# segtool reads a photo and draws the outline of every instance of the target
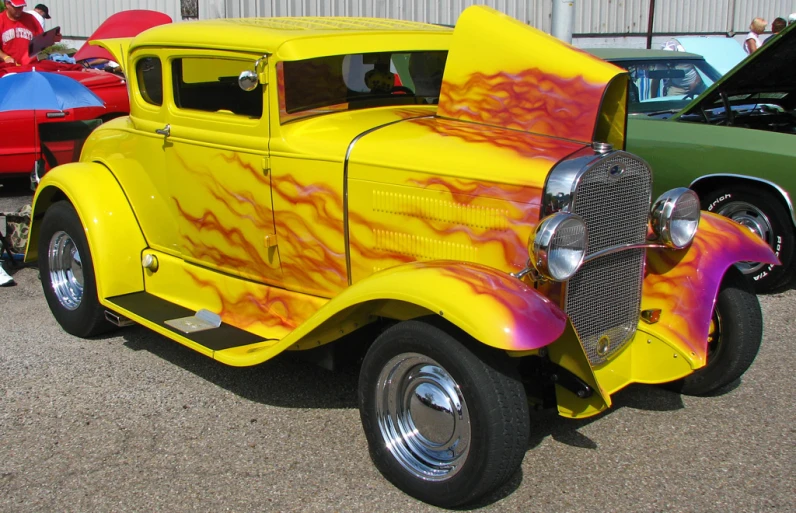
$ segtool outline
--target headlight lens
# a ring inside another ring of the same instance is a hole
[[[586,254],[588,237],[586,225],[581,217],[570,213],[557,213],[543,219],[537,227],[529,242],[529,252],[533,266],[545,278],[556,281],[565,281],[574,275],[580,267]]]
[[[682,249],[690,245],[696,233],[700,218],[700,204],[699,199],[695,192],[686,188],[675,188],[661,195],[653,205],[650,216],[651,227],[659,240],[668,246],[677,249]]]

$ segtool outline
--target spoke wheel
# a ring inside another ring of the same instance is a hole
[[[376,391],[377,422],[385,445],[405,470],[420,479],[443,480],[455,475],[461,468],[469,453],[471,428],[469,414],[465,400],[458,385],[446,370],[434,360],[418,353],[404,353],[390,360],[379,375]]]

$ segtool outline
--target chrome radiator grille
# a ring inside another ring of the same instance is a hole
[[[634,335],[639,319],[645,249],[633,249],[611,254],[586,263],[566,285],[565,309],[572,321],[592,365],[598,365],[624,346]],[[618,153],[600,160],[582,175],[573,196],[570,211],[583,217],[589,230],[588,243],[588,255],[616,245],[643,243],[646,237],[652,183],[649,169],[640,161],[625,153]],[[620,175],[616,166],[625,169]]]

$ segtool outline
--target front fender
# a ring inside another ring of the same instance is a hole
[[[108,297],[144,290],[144,286],[140,255],[147,245],[125,195],[112,173],[104,166],[94,163],[72,163],[57,167],[46,174],[38,186],[33,202],[32,220],[25,260],[31,262],[38,259],[38,247],[39,229],[46,210],[57,201],[67,199],[75,209],[83,225],[92,256],[99,298]]]
[[[567,325],[567,318],[560,308],[531,287],[507,274],[482,265],[450,261],[434,262],[413,262],[384,270],[356,283],[331,300],[284,338],[275,343],[271,341],[214,352],[214,358],[230,365],[240,366],[258,364],[294,345],[299,346],[305,341],[310,341],[313,348],[321,337],[316,335],[332,330],[337,333],[342,333],[347,320],[375,315],[393,316],[397,318],[409,318],[433,313],[446,319],[482,343],[505,351],[525,351],[537,349],[550,344],[560,337]]]
[[[662,313],[659,323],[644,325],[644,329],[673,345],[685,355],[694,369],[704,366],[706,362],[707,342],[713,308],[724,274],[731,265],[741,261],[754,261],[775,264],[779,263],[775,254],[765,242],[743,226],[723,217],[703,211],[696,238],[688,249],[677,251],[665,249],[648,250],[646,272],[643,284],[641,310],[660,309]]]
[[[521,351],[537,349],[546,346],[560,337],[566,327],[567,317],[559,307],[532,287],[505,273],[483,265],[451,261],[416,262],[398,266],[382,271],[352,286],[332,301],[328,306],[340,302],[341,307],[377,300],[396,300],[420,306],[443,317],[486,345],[508,351]]]

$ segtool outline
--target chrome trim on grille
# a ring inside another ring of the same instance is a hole
[[[658,242],[652,242],[648,243],[634,243],[622,244],[610,247],[591,254],[584,258],[584,264],[590,261],[619,252],[632,249],[664,249],[668,247],[666,245]]]
[[[544,215],[560,210],[580,215],[585,220],[589,232],[588,253],[582,267],[565,285],[563,306],[579,337],[592,366],[601,365],[633,338],[640,318],[641,287],[647,247],[661,246],[646,240],[652,185],[651,173],[648,165],[641,159],[620,150],[601,155],[588,155],[571,159],[557,166],[549,176],[544,195]],[[624,170],[618,178],[610,170],[618,165]]]

